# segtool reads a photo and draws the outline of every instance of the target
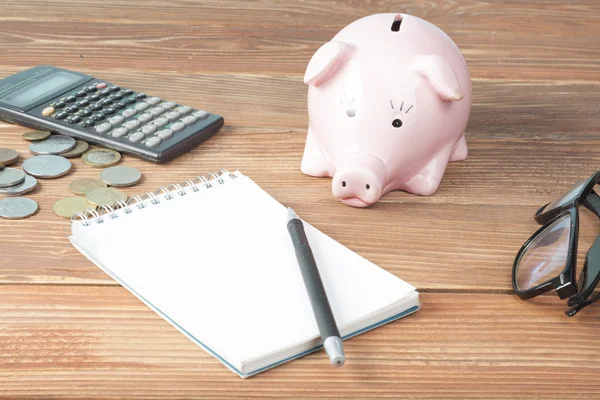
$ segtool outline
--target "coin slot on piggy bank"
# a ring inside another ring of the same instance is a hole
[[[369,207],[391,190],[401,190],[420,195],[431,195],[438,189],[448,162],[464,160],[468,152],[464,134],[470,114],[472,83],[466,63],[459,49],[445,33],[431,23],[413,16],[402,14],[376,14],[357,20],[343,29],[314,54],[307,66],[304,81],[308,86],[308,102],[309,124],[301,171],[308,175],[319,177],[332,177],[333,195],[349,206]],[[402,30],[403,34],[390,34],[396,32]]]

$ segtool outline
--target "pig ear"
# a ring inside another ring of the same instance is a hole
[[[352,52],[352,46],[340,41],[330,41],[321,46],[313,56],[308,64],[304,78],[304,82],[311,86],[318,86],[332,77],[349,57]]]
[[[463,98],[462,90],[459,85],[458,80],[454,71],[447,61],[443,57],[433,55],[421,56],[416,56],[416,59],[412,65],[413,72],[427,79],[437,93],[446,101],[457,101]]]

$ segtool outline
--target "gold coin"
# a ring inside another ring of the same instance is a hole
[[[31,132],[27,132],[22,135],[22,138],[29,141],[35,141],[42,140],[47,138],[51,135],[50,132],[46,131],[29,131]]]
[[[77,212],[83,212],[88,209],[94,207],[83,198],[81,197],[70,197],[68,198],[60,199],[54,203],[53,210],[56,215],[62,218],[69,219]]]
[[[108,186],[101,179],[87,178],[81,178],[83,179],[78,179],[74,181],[69,185],[69,189],[75,194],[80,195],[85,195],[88,191],[99,188],[105,188]]]
[[[11,164],[17,161],[19,157],[19,153],[16,151],[11,149],[5,148],[0,148],[0,168],[4,168],[3,167]]]
[[[112,166],[117,164],[121,159],[121,155],[116,151],[111,149],[101,148],[97,148],[89,151],[82,156],[83,163],[91,167],[100,168],[104,168]]]
[[[89,148],[89,144],[86,142],[80,140],[76,140],[76,145],[73,149],[66,152],[60,154],[60,156],[62,156],[68,158],[76,157],[81,155],[86,152]]]
[[[85,197],[88,202],[94,205],[108,205],[112,206],[118,201],[127,201],[127,195],[121,191],[113,188],[98,188],[88,191],[85,196]]]

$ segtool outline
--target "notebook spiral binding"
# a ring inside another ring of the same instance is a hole
[[[235,180],[238,176],[224,169],[222,169],[217,172],[212,172],[208,174],[197,176],[194,180],[189,179],[180,184],[177,183],[162,187],[153,192],[148,192],[141,195],[133,196],[126,201],[119,201],[112,205],[103,205],[91,208],[83,212],[78,212],[73,215],[71,219],[72,222],[80,221],[83,226],[90,226],[93,221],[97,223],[103,223],[105,215],[112,219],[120,217],[115,212],[121,210],[126,214],[132,213],[134,208],[141,209],[147,208],[143,201],[149,200],[151,204],[155,205],[160,204],[161,200],[158,196],[163,195],[163,199],[168,200],[174,199],[175,195],[182,196],[187,195],[186,188],[189,187],[192,192],[198,192],[201,186],[209,190],[216,183],[220,185],[226,183],[221,176],[226,175]]]

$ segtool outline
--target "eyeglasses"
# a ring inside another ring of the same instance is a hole
[[[554,289],[561,299],[568,299],[569,310],[564,313],[571,317],[588,305],[600,299],[600,293],[593,293],[600,279],[600,234],[586,255],[585,263],[577,280],[576,275],[579,219],[578,207],[582,205],[589,209],[600,219],[600,198],[593,188],[600,180],[600,170],[589,178],[575,184],[558,199],[540,208],[534,218],[537,223],[543,226],[528,239],[518,252],[514,262],[512,278],[514,291],[522,299],[529,299]]]

